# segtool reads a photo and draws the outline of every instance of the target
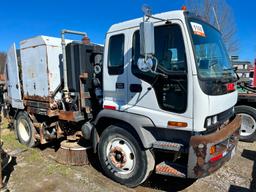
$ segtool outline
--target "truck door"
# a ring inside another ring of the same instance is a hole
[[[188,63],[190,61],[188,55],[189,51],[187,46],[185,46],[186,39],[185,30],[182,23],[177,20],[172,20],[172,24],[165,24],[159,23],[155,24],[155,56],[158,61],[158,71],[168,76],[164,78],[159,75],[156,75],[150,72],[144,72],[140,71],[137,65],[138,58],[140,58],[140,38],[139,29],[130,29],[130,46],[132,49],[130,56],[130,63],[128,79],[128,83],[129,87],[128,92],[128,112],[144,115],[151,118],[157,127],[168,127],[168,122],[171,116],[171,121],[178,122],[185,122],[189,125],[185,128],[188,130],[192,130],[192,104],[193,98],[191,69]]]
[[[7,56],[6,72],[7,80],[7,84],[8,96],[10,100],[10,102],[13,108],[22,109],[24,109],[23,100],[22,102],[21,93],[20,80],[19,76],[18,63],[17,57],[16,48],[15,44],[13,44],[8,51]]]
[[[106,109],[111,108],[109,109],[121,110],[125,109],[125,105],[127,104],[127,68],[128,62],[126,41],[127,41],[125,33],[116,33],[112,34],[107,34],[107,43],[105,47],[105,51],[104,60],[104,100],[103,107]]]

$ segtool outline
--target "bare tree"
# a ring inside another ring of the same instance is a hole
[[[3,74],[4,72],[6,60],[6,53],[2,52],[0,52],[0,74]]]
[[[238,41],[235,36],[236,34],[236,25],[232,9],[231,8],[227,3],[225,0],[186,0],[188,7],[189,10],[193,12],[197,15],[201,16],[204,20],[213,25],[221,31],[223,36],[223,39],[228,51],[230,54],[234,53],[238,50],[239,46],[238,45]],[[214,12],[215,10],[216,16],[215,18]]]

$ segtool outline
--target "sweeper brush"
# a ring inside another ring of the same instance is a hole
[[[69,165],[79,166],[87,164],[89,164],[87,154],[87,150],[91,148],[89,147],[84,147],[87,145],[81,144],[81,141],[75,141],[65,140],[63,141],[62,141],[59,149],[57,152],[57,154],[56,161],[62,164]]]

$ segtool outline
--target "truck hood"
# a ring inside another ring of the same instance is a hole
[[[222,112],[228,109],[229,109],[235,105],[237,101],[238,96],[238,92],[236,91],[233,92],[228,94],[217,96],[209,96],[209,112],[208,110],[209,116],[217,114]]]

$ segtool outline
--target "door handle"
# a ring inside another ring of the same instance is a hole
[[[130,84],[130,92],[136,93],[137,92],[142,92],[142,88],[141,84]]]

